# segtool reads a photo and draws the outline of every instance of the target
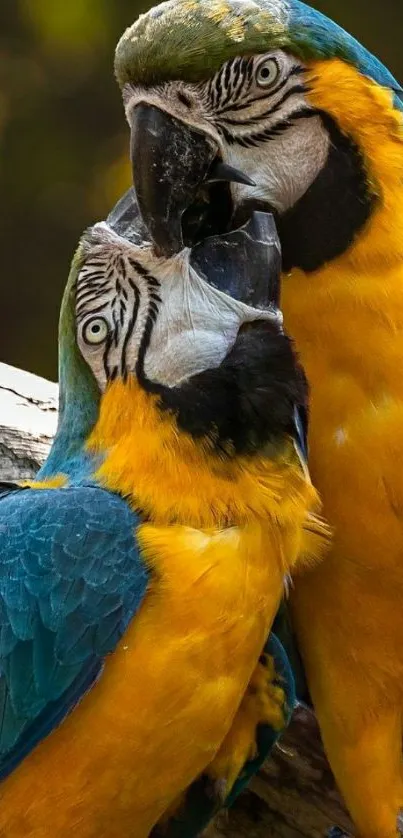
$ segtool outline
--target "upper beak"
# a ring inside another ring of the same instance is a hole
[[[141,216],[150,237],[160,255],[169,256],[183,249],[182,220],[183,213],[192,203],[198,189],[203,183],[224,180],[254,185],[253,181],[241,172],[223,163],[218,157],[218,147],[212,138],[176,119],[153,105],[139,104],[133,110],[131,116],[131,157],[135,187]]]

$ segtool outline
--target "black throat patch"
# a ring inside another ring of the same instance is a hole
[[[287,272],[295,267],[311,272],[344,253],[351,245],[372,214],[378,198],[370,189],[363,156],[359,148],[351,138],[342,133],[334,120],[325,112],[319,112],[330,137],[330,146],[326,164],[308,190],[294,206],[283,215],[275,218],[282,246],[283,270]]]
[[[232,348],[219,366],[197,374],[178,386],[170,388],[146,378],[142,364],[138,365],[136,372],[139,381],[146,391],[159,395],[159,408],[174,414],[178,427],[196,438],[209,437],[215,450],[226,456],[258,453],[270,446],[282,446],[287,436],[298,437],[295,421],[295,410],[307,404],[307,387],[305,377],[294,351],[292,342],[275,324],[261,321],[241,329]]]

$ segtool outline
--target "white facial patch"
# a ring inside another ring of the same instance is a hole
[[[235,205],[246,199],[263,200],[282,214],[292,207],[305,193],[326,163],[330,142],[329,136],[320,115],[309,101],[306,66],[296,57],[281,50],[275,50],[266,54],[249,57],[239,57],[227,61],[213,77],[205,82],[193,84],[180,81],[168,82],[154,87],[144,88],[127,85],[123,93],[129,122],[133,108],[140,103],[152,105],[189,126],[209,136],[223,160],[246,174],[256,183],[256,187],[231,185]],[[287,14],[287,4],[284,4],[283,14]]]
[[[115,377],[135,373],[140,358],[146,378],[164,385],[175,386],[196,373],[219,366],[233,345],[242,324],[257,320],[272,320],[281,326],[282,318],[278,310],[253,308],[214,288],[197,274],[190,264],[190,250],[185,250],[168,260],[156,257],[150,246],[137,246],[118,236],[103,222],[94,226],[84,245],[84,262],[77,279],[76,300],[77,341],[83,356],[92,370],[101,390]]]
[[[254,148],[243,148],[239,146],[229,146],[226,155],[226,162],[246,173],[256,183],[255,187],[232,184],[231,190],[235,206],[246,200],[264,201],[281,215],[294,206],[310,187],[326,163],[329,150],[330,138],[320,118],[316,116],[298,121],[292,129],[273,139],[269,145],[264,145]]]
[[[173,387],[194,374],[219,366],[235,342],[240,327],[245,323],[257,320],[277,319],[281,322],[280,312],[249,307],[214,288],[199,276],[189,263],[190,250],[171,260],[171,265],[161,283],[160,290],[162,302],[145,360],[145,371],[148,377]]]

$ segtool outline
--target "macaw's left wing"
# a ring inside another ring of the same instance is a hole
[[[266,674],[270,692],[277,691],[277,702],[279,706],[281,722],[274,727],[266,723],[259,724],[256,729],[256,755],[247,762],[235,783],[226,802],[227,807],[231,806],[237,797],[260,767],[269,754],[279,738],[288,726],[297,702],[296,697],[294,675],[286,653],[278,637],[272,631],[264,647],[261,661]]]
[[[272,627],[275,634],[281,643],[293,672],[297,701],[312,707],[305,673],[292,621],[287,599],[283,598]],[[307,468],[308,452],[308,435],[309,413],[308,404],[295,407],[294,423],[295,427],[295,439],[296,447],[303,468]]]
[[[230,807],[262,764],[289,723],[296,701],[293,674],[286,654],[279,639],[272,632],[262,652],[260,665],[252,679],[240,710],[235,718],[235,727],[229,732],[228,741],[224,741],[221,751],[216,762],[196,781],[190,786],[184,798],[178,802],[178,807],[171,816],[153,830],[151,838],[197,838],[215,815],[223,808]],[[254,753],[241,767],[236,777],[229,794],[223,796],[226,778],[219,776],[220,766],[225,767],[226,775],[231,768],[229,762],[232,757],[239,758],[239,748],[245,735]],[[265,723],[253,724],[254,742],[249,741],[249,729],[253,716],[248,706],[249,702],[263,708],[265,698],[272,706],[277,720],[273,724]]]
[[[4,778],[73,708],[100,675],[104,657],[115,649],[127,626],[139,607],[147,588],[147,572],[136,545],[136,528],[140,521],[121,498],[95,486],[70,487],[58,490],[21,489],[8,485],[0,495],[0,778]]]

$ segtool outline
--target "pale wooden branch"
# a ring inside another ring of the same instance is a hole
[[[331,825],[337,824],[351,833],[352,827],[336,789],[332,775],[323,752],[314,715],[309,711],[299,707],[287,733],[280,745],[251,784],[250,789],[241,796],[227,817],[223,816],[208,832],[209,838],[313,838],[323,838]],[[33,476],[46,456],[56,429],[58,388],[55,384],[4,364],[0,364],[0,480],[28,478]]]
[[[47,454],[56,429],[58,389],[56,384],[0,362],[0,480],[10,480],[26,478],[34,476]]]

